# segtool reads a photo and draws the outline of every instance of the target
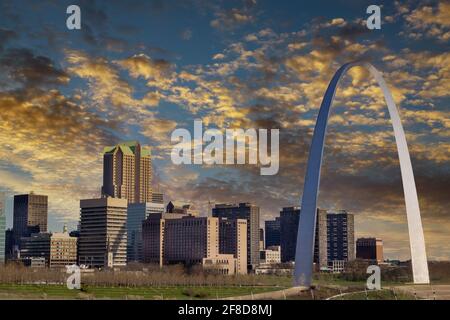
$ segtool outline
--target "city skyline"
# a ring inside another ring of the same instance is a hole
[[[203,213],[209,212],[209,204],[251,202],[261,208],[261,221],[273,219],[283,207],[299,205],[312,131],[325,87],[339,64],[359,58],[367,59],[380,70],[392,91],[405,127],[416,178],[429,259],[450,259],[450,251],[447,189],[449,185],[448,152],[449,84],[450,60],[448,39],[450,7],[447,3],[412,1],[382,5],[382,30],[372,32],[362,27],[367,3],[347,5],[342,1],[323,13],[323,3],[304,5],[285,3],[276,5],[253,0],[211,4],[192,0],[192,7],[174,2],[150,2],[146,4],[92,1],[79,1],[83,16],[82,31],[65,30],[65,2],[28,5],[30,10],[20,11],[21,2],[1,2],[0,57],[2,73],[0,78],[1,142],[4,147],[0,152],[0,188],[10,195],[33,192],[49,196],[49,230],[59,230],[67,222],[73,230],[79,218],[79,200],[100,196],[103,148],[125,140],[135,140],[152,147],[154,179],[168,199],[191,202]],[[391,126],[381,92],[364,70],[358,68],[352,71],[343,81],[358,83],[357,87],[341,86],[330,122],[318,206],[332,210],[345,209],[354,214],[356,237],[371,236],[383,238],[385,258],[409,259],[409,245],[399,166]],[[280,128],[280,171],[275,177],[261,177],[255,167],[174,166],[170,161],[170,134],[174,128],[191,128],[195,118],[201,118],[206,126],[220,128]],[[12,205],[8,199],[8,227],[12,226]],[[126,9],[128,17],[120,15]]]

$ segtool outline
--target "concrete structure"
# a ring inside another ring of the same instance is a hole
[[[382,90],[387,104],[393,127],[399,157],[405,200],[410,242],[414,284],[429,284],[429,276],[423,231],[417,194],[411,162],[404,132],[395,102],[380,72],[370,64],[365,62],[352,62],[344,65],[336,72],[331,81],[324,96],[319,112],[310,149],[303,191],[302,206],[303,212],[301,216],[298,231],[294,285],[311,286],[312,275],[317,202],[321,166],[327,125],[331,107],[338,83],[342,77],[350,69],[357,66],[361,66],[367,68],[378,83]]]
[[[236,219],[220,218],[219,223],[219,250],[220,254],[232,254],[236,260],[236,273],[241,274],[247,274],[247,219]]]
[[[152,189],[151,185],[152,177],[151,154],[150,148],[141,146],[137,141],[120,142],[118,145],[104,148],[103,171],[103,178],[102,195],[105,197],[120,198],[127,199],[129,203],[133,203],[152,202]]]
[[[77,238],[72,237],[66,232],[62,233],[41,233],[33,234],[29,237],[23,237],[21,240],[22,246],[20,252],[21,259],[34,258],[45,258],[45,265],[52,268],[55,267],[63,267],[77,263]]]
[[[181,263],[187,265],[203,264],[203,258],[214,257],[219,254],[219,219],[208,217],[197,217],[186,215],[164,213],[166,214],[151,214],[143,223],[142,229],[143,235],[143,254],[144,262],[149,263],[157,263],[161,266],[165,264],[174,264]]]
[[[6,248],[6,197],[4,193],[0,192],[0,264],[2,264],[5,262]]]
[[[197,216],[199,215],[199,211],[195,209],[195,208],[192,204],[178,201],[171,201],[167,204],[166,211],[168,213],[181,214],[186,215]]]
[[[142,224],[145,219],[147,219],[148,215],[153,214],[164,213],[164,205],[161,203],[153,203],[147,202],[145,203],[132,203],[128,204],[127,215],[127,262],[142,262],[143,259],[142,254]]]
[[[203,258],[202,264],[203,268],[206,272],[214,274],[227,275],[234,275],[236,272],[236,263],[237,265],[236,258],[231,254],[219,254],[213,257]]]
[[[260,251],[260,263],[263,264],[277,264],[281,263],[281,247],[279,246],[271,246],[273,247],[269,247],[264,250]]]
[[[369,260],[376,263],[381,263],[384,261],[383,254],[383,243],[382,239],[378,238],[358,238],[356,242],[356,258],[360,259]]]
[[[265,244],[266,248],[272,246],[279,246],[280,244],[280,217],[277,217],[273,220],[266,220],[265,223]]]
[[[247,258],[248,268],[253,269],[259,264],[259,240],[260,236],[259,232],[260,216],[260,208],[249,203],[241,203],[239,204],[216,204],[212,211],[214,217],[234,219],[247,219]]]
[[[125,266],[127,257],[127,231],[126,227],[127,217],[127,199],[110,198],[90,199],[80,200],[81,214],[79,244],[78,248],[79,264],[97,268]]]
[[[48,197],[45,195],[37,195],[33,193],[28,194],[18,195],[14,195],[13,224],[13,229],[14,245],[20,247],[20,241],[22,237],[29,237],[32,233],[47,232],[48,202]]]

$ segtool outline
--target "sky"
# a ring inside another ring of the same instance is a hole
[[[309,146],[322,97],[333,74],[343,63],[360,59],[370,62],[382,72],[398,106],[408,141],[417,187],[429,259],[446,260],[450,259],[449,173],[450,135],[450,1],[279,1],[257,0],[217,1],[196,0],[110,1],[16,1],[0,0],[0,189],[9,195],[33,192],[49,195],[49,230],[58,231],[65,224],[74,229],[79,217],[79,199],[99,197],[102,181],[102,148],[126,140],[135,140],[152,147],[155,188],[165,193],[165,199],[192,202],[205,216],[214,203],[251,202],[261,207],[261,221],[273,219],[283,207],[300,205]],[[355,215],[356,236],[378,236],[384,240],[385,256],[392,259],[409,259],[409,246],[404,199],[397,153],[389,115],[380,90],[364,68],[354,68],[344,78],[337,92],[328,128],[318,205],[330,211],[344,209]],[[172,149],[171,134],[176,127],[192,130],[195,119],[202,119],[205,128],[280,129],[280,169],[276,176],[261,176],[258,166],[246,165],[226,166],[174,165],[169,157]],[[381,30],[368,30],[366,8],[372,4],[381,5]],[[81,8],[81,30],[68,30],[66,8],[75,3]],[[12,205],[10,196],[7,211],[8,226],[12,225]]]

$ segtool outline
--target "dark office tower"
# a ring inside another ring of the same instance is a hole
[[[14,237],[13,230],[11,229],[7,229],[5,232],[5,259],[6,261],[10,260],[14,258]]]
[[[14,240],[14,244],[20,247],[20,239],[23,237],[29,237],[32,233],[47,232],[48,201],[48,197],[45,195],[37,195],[33,193],[28,194],[14,196],[13,222]]]
[[[295,261],[295,256],[296,246],[300,209],[299,207],[284,207],[280,213],[280,235],[281,257],[281,261],[284,262]]]
[[[273,246],[280,246],[280,217],[276,217],[275,220],[269,220],[265,221],[265,244],[266,248]]]
[[[104,148],[104,155],[103,179],[102,196],[127,199],[129,203],[135,203],[152,202],[152,189],[151,184],[152,178],[151,153],[149,148],[143,147],[136,141],[122,142],[115,146]]]
[[[378,238],[358,238],[356,242],[356,257],[359,259],[363,259],[368,260],[375,263],[379,263],[383,262],[383,243],[382,239]]]
[[[260,208],[249,203],[240,203],[239,205],[233,204],[217,204],[212,210],[213,217],[233,219],[247,219],[247,262],[249,268],[254,269],[259,263],[259,240],[260,236],[259,232],[260,214]]]
[[[354,227],[354,216],[348,213],[344,210],[337,213],[331,213],[327,215],[328,251],[328,266],[334,271],[341,271],[346,262],[355,259],[355,250]]]
[[[280,235],[281,257],[281,261],[284,262],[294,261],[295,257],[297,238],[299,219],[301,210],[300,207],[284,207],[280,213]],[[318,216],[316,220],[316,229],[314,262],[319,263],[322,259],[326,266],[326,210],[317,209]]]

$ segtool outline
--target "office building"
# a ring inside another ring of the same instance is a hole
[[[253,269],[259,264],[259,245],[260,233],[259,229],[260,219],[260,208],[249,203],[240,203],[239,205],[233,204],[217,204],[212,210],[213,217],[233,219],[247,219],[247,258],[248,268]]]
[[[368,260],[372,262],[378,263],[382,263],[384,261],[383,254],[383,243],[382,239],[378,238],[358,238],[356,242],[356,258],[361,259]]]
[[[147,202],[145,203],[138,203],[128,204],[127,215],[127,262],[142,262],[142,224],[145,219],[151,214],[164,213],[164,205],[161,203],[153,203]]]
[[[2,264],[5,262],[6,250],[6,197],[4,193],[0,192],[0,264]]]
[[[232,254],[236,260],[236,272],[239,274],[247,274],[247,219],[236,219],[220,218],[219,223],[219,250],[220,254]]]
[[[32,268],[44,268],[48,266],[47,261],[44,257],[25,257],[17,260],[21,262],[22,262],[24,266]]]
[[[314,255],[313,257],[316,270],[326,271],[328,267],[328,233],[327,224],[328,214],[326,210],[318,209],[317,211],[315,236],[314,251]]]
[[[237,263],[236,262],[236,258],[231,254],[219,254],[213,257],[204,258],[202,263],[203,269],[207,273],[222,275],[233,275],[237,272],[236,267]]]
[[[295,254],[297,237],[300,209],[299,207],[284,207],[280,213],[280,235],[281,257],[281,261],[284,262],[295,261]]]
[[[281,263],[281,247],[279,246],[271,246],[273,247],[268,247],[260,252],[260,260],[261,264],[277,264]]]
[[[168,213],[178,214],[187,215],[197,216],[199,215],[199,211],[195,209],[195,208],[192,204],[179,201],[171,201],[167,204],[166,211]]]
[[[287,262],[294,261],[296,249],[298,228],[299,219],[301,211],[300,207],[284,207],[280,213],[280,235],[281,257],[281,262]],[[316,265],[322,263],[327,267],[327,251],[326,228],[326,210],[317,209],[316,230],[316,234],[314,248],[315,248],[314,261]]]
[[[273,220],[266,220],[265,223],[265,245],[267,249],[267,247],[276,246],[280,246],[280,217],[277,217]]]
[[[13,230],[11,229],[7,229],[5,232],[5,259],[6,261],[11,260],[15,258],[14,252],[15,248],[14,241],[14,237]]]
[[[180,216],[176,214],[162,213],[158,214],[152,214],[147,217],[147,219],[142,222],[142,230],[143,252],[143,262],[146,263],[158,264],[163,267],[164,261],[164,250],[164,229],[165,221],[163,217],[167,219],[171,218],[180,218]]]
[[[259,249],[260,251],[264,250],[265,247],[264,242],[264,229],[260,228],[259,231]]]
[[[354,227],[354,215],[348,213],[344,210],[335,213],[329,213],[327,216],[327,227],[328,253],[327,255],[329,268],[336,272],[342,271],[347,261],[355,260],[355,250]]]
[[[154,191],[152,191],[152,201],[150,202],[154,203],[158,203],[160,204],[164,203],[164,197],[163,193]]]
[[[135,203],[152,202],[152,189],[151,185],[152,177],[151,154],[150,148],[141,146],[137,141],[130,141],[128,142],[122,142],[115,146],[108,147],[104,148],[103,165],[103,180],[102,195],[105,197],[120,198],[127,199],[129,203]]]
[[[20,247],[20,241],[22,237],[29,237],[32,233],[47,232],[48,202],[48,197],[45,195],[39,195],[32,193],[28,194],[18,195],[14,195],[13,222],[14,245]]]
[[[80,206],[81,210],[79,243],[78,248],[79,264],[97,268],[126,266],[127,254],[127,199],[109,198],[91,199],[80,200]]]
[[[68,265],[76,264],[77,260],[77,238],[71,237],[66,231],[61,233],[39,233],[33,234],[29,237],[23,237],[21,240],[22,246],[20,250],[20,255],[21,259],[36,258],[45,258],[45,265],[52,268],[55,267],[64,267]]]
[[[210,217],[196,217],[188,215],[168,213],[149,215],[142,225],[143,249],[143,258],[145,263],[157,263],[161,266],[165,264],[174,264],[181,263],[185,265],[189,265],[202,264],[204,258],[215,258],[219,253],[219,219]]]

